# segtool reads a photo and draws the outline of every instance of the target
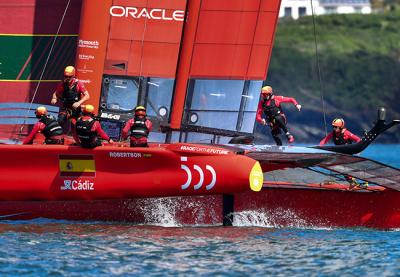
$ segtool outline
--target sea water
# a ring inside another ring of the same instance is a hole
[[[400,230],[383,231],[370,229],[331,229],[314,227],[304,228],[277,228],[269,225],[262,215],[253,214],[235,220],[235,227],[177,227],[173,218],[159,226],[146,226],[129,224],[96,222],[76,222],[41,219],[28,221],[0,221],[0,276],[136,276],[140,275],[163,276],[171,275],[190,276],[400,276]],[[363,156],[400,168],[400,145],[373,145],[363,152]]]

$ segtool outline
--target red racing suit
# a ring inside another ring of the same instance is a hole
[[[282,114],[281,107],[280,108],[281,103],[292,103],[295,107],[296,105],[297,107],[298,103],[294,98],[289,97],[279,96],[274,95],[273,98],[270,99],[266,101],[263,99],[259,102],[256,114],[256,120],[260,123],[262,123],[262,118],[263,120],[262,114],[264,113],[265,109],[272,106],[276,106],[276,110],[270,112],[274,113],[272,115],[272,116],[276,116],[278,114]],[[267,118],[267,120],[271,120],[271,118]]]
[[[97,138],[99,137],[110,142],[110,138],[101,127],[100,122],[88,115],[83,115],[77,120],[76,125],[76,130],[77,136],[82,147],[87,148],[91,148],[102,145],[101,141]],[[89,126],[90,130],[87,129]]]
[[[45,144],[63,144],[64,142],[64,138],[63,134],[62,129],[58,124],[55,119],[51,116],[43,116],[43,118],[41,119],[34,125],[32,130],[28,136],[24,139],[23,144],[32,144],[35,137],[37,133],[41,133],[45,136],[46,140],[45,139]],[[48,125],[45,124],[46,121]],[[42,121],[42,119],[46,119]]]
[[[90,98],[89,94],[83,83],[81,81],[74,77],[69,82],[63,81],[59,83],[54,94],[56,98],[62,102],[62,106],[58,115],[58,121],[61,126],[64,126],[65,122],[69,119],[71,119],[72,128],[72,132],[74,132],[74,128],[76,119],[80,116],[80,107],[73,109],[72,106],[75,103],[79,101],[84,97]]]
[[[61,100],[63,104],[63,108],[65,108],[72,109],[72,105],[73,103],[78,101],[83,98],[83,96],[87,95],[88,96],[89,94],[84,85],[81,81],[74,77],[69,83],[64,82],[66,81],[61,81],[58,85],[55,92],[57,97],[57,98]]]
[[[147,142],[148,134],[152,129],[152,122],[144,117],[141,118],[136,116],[133,118],[128,120],[122,131],[122,135],[121,136],[122,140],[124,140],[128,137],[129,133],[129,131],[131,132],[130,139],[130,146],[133,147],[139,146],[140,147],[145,147],[147,146]],[[134,132],[137,131],[136,133]]]
[[[346,129],[343,129],[341,132],[337,133],[334,131],[330,132],[327,136],[320,141],[319,145],[322,146],[329,142],[332,139],[335,145],[339,145],[350,144],[354,142],[356,143],[360,141],[361,139]]]

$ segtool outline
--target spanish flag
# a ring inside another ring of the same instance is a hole
[[[59,155],[59,162],[60,176],[65,177],[78,177],[82,176],[89,177],[94,177],[96,174],[95,163],[93,155]]]

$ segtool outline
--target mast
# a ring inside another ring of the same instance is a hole
[[[173,108],[171,112],[171,123],[170,125],[172,129],[180,129],[181,125],[182,118],[184,110],[184,103],[186,95],[190,69],[191,61],[193,53],[194,44],[197,28],[199,17],[199,13],[201,4],[201,0],[191,0],[188,4],[187,20],[184,29],[180,54],[180,58],[178,66],[175,91],[173,103]]]
[[[110,17],[109,10],[112,4],[112,0],[102,0],[100,5],[99,0],[82,0],[81,18],[78,41],[76,59],[76,63],[77,77],[84,83],[90,94],[90,103],[98,110],[102,80],[102,75],[104,71],[104,61],[106,57],[107,42],[109,34]]]

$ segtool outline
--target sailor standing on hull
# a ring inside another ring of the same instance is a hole
[[[51,102],[52,106],[61,100],[62,106],[58,115],[58,122],[63,128],[67,121],[71,122],[71,130],[75,140],[77,140],[76,134],[75,125],[77,119],[80,115],[80,106],[86,101],[90,99],[89,93],[82,82],[75,77],[76,69],[72,66],[67,66],[64,70],[64,80],[60,82],[52,96]],[[68,125],[67,130],[70,128]]]
[[[264,86],[261,91],[261,99],[258,105],[256,116],[256,120],[263,125],[266,125],[268,121],[271,130],[271,134],[277,145],[282,145],[282,142],[279,136],[282,129],[285,134],[289,143],[294,143],[294,137],[290,133],[286,125],[287,123],[286,117],[282,111],[281,107],[281,103],[292,103],[300,112],[301,106],[294,98],[274,95],[273,91],[271,86]],[[261,117],[264,112],[265,118]]]
[[[48,114],[46,107],[42,106],[38,106],[35,112],[36,118],[40,119],[34,126],[32,130],[28,136],[23,142],[23,144],[32,144],[35,137],[37,133],[42,133],[45,137],[45,144],[64,144],[63,130],[54,117]]]
[[[135,113],[134,118],[127,121],[125,126],[122,131],[122,140],[125,140],[128,136],[130,131],[130,147],[149,147],[147,142],[149,133],[152,128],[152,122],[146,118],[146,111],[145,107],[141,106],[137,106],[135,109]]]

